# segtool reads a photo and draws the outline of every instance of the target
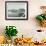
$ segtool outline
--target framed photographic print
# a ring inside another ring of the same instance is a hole
[[[8,20],[28,20],[28,1],[6,1],[5,4],[5,19]]]

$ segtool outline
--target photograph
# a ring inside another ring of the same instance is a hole
[[[8,20],[28,20],[28,1],[6,1],[5,4],[5,19]]]

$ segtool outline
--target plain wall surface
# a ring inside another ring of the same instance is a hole
[[[38,29],[42,29],[46,31],[46,28],[40,27],[38,22],[36,21],[35,17],[39,14],[41,13],[40,6],[46,5],[46,0],[12,0],[15,1],[28,1],[28,20],[5,20],[5,1],[12,1],[10,0],[0,0],[0,34],[4,34],[4,31],[6,30],[4,30],[7,24],[8,25],[13,25],[17,27],[15,28],[17,28],[19,32],[18,31],[18,36],[21,36],[23,34],[25,36],[31,36],[32,34],[36,34],[36,30]],[[40,37],[41,37],[41,36],[40,35]]]

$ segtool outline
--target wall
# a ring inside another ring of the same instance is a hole
[[[28,15],[29,17],[28,17],[28,20],[5,20],[5,1],[8,1],[8,0],[0,0],[0,34],[4,34],[4,30],[6,25],[15,25],[17,28],[18,29],[19,33],[18,33],[18,36],[21,36],[23,34],[24,36],[31,36],[31,34],[36,33],[36,31],[37,29],[43,29],[43,30],[46,30],[46,29],[39,26],[35,18],[36,15],[41,13],[40,6],[42,6],[42,5],[46,5],[46,0],[27,0],[29,4],[28,5],[30,6],[28,8],[29,10],[28,10]],[[9,0],[10,2],[11,0]],[[15,2],[16,0],[14,0]],[[21,0],[22,2],[23,0]],[[25,2],[26,0],[24,0]],[[34,32],[32,33],[32,32]],[[18,1],[18,0],[17,0]]]

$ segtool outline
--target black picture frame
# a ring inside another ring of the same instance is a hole
[[[5,20],[28,20],[28,1],[5,1]],[[7,13],[8,15],[7,10],[7,3],[26,3],[27,7],[26,5],[26,14],[27,14],[25,19],[20,18],[22,19],[16,19],[10,18],[12,19],[8,18],[7,17]]]

